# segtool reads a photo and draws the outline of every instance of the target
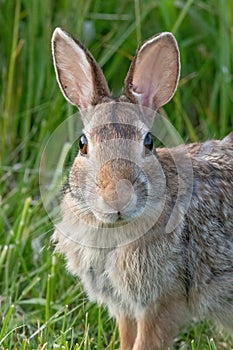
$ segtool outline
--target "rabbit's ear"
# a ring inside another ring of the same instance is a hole
[[[90,53],[82,44],[60,28],[56,28],[53,34],[52,41],[52,48],[53,60],[56,72],[57,80],[61,90],[67,100],[72,104],[81,109],[85,109],[92,105],[95,105],[101,102],[103,98],[110,95],[108,86],[102,71]]]
[[[175,37],[170,32],[164,32],[148,40],[140,46],[131,64],[129,71],[125,80],[125,94],[132,102],[141,104],[142,106],[149,107],[156,110],[168,102],[174,94],[176,90],[179,78],[180,70],[180,64],[179,51]]]

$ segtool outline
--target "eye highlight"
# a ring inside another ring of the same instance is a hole
[[[144,139],[144,145],[147,149],[151,151],[153,148],[153,139],[151,133],[147,133]]]
[[[81,137],[79,143],[80,152],[83,154],[87,154],[88,150],[88,145],[87,136],[86,138],[85,134],[81,135]]]

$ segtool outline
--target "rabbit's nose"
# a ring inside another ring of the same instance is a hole
[[[130,205],[131,205],[134,199],[135,195],[133,187],[130,181],[126,179],[121,179],[118,181],[111,181],[106,187],[102,196],[104,200],[110,207],[119,212],[121,212]]]

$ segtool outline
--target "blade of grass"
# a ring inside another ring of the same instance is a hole
[[[11,305],[3,321],[2,327],[0,333],[0,345],[2,345],[5,340],[6,336],[5,335],[7,332],[8,327],[11,319],[13,316],[15,309],[15,305]]]
[[[136,29],[137,45],[139,46],[142,40],[141,37],[141,17],[140,4],[140,0],[134,0],[135,15]]]
[[[13,95],[14,97],[13,87],[15,72],[17,54],[18,36],[20,13],[21,0],[16,1],[14,17],[13,33],[11,51],[9,66],[8,70],[7,83],[5,101],[4,113],[3,130],[3,134],[5,137],[1,138],[2,142],[1,141],[2,147],[2,157],[6,152],[6,147],[14,141],[12,140],[13,136],[11,132],[11,127],[13,124],[13,114],[12,116],[13,108]]]
[[[102,311],[100,308],[98,311],[98,323],[97,340],[97,350],[101,350],[103,348],[102,341],[102,334],[103,330],[102,327],[103,329],[102,322]]]
[[[228,2],[224,0],[219,0],[219,35],[218,39],[219,47],[219,60],[221,80],[220,81],[220,109],[221,121],[220,132],[221,136],[225,136],[228,126],[228,119],[231,114],[230,111],[230,98],[229,93],[231,81],[230,75],[231,73],[231,42],[230,21],[230,17],[232,14],[233,9],[232,2]]]
[[[178,17],[172,29],[172,31],[175,35],[176,33],[180,27],[189,10],[189,9],[192,5],[194,1],[195,0],[189,0],[187,1],[186,1],[179,16]]]

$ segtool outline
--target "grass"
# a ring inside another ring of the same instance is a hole
[[[43,207],[39,189],[38,172],[43,146],[58,125],[75,110],[67,104],[59,91],[51,61],[50,40],[53,29],[57,26],[61,26],[83,41],[101,64],[114,94],[119,95],[130,61],[139,42],[160,31],[166,30],[175,32],[181,50],[182,72],[180,87],[173,100],[165,108],[166,113],[183,138],[188,141],[203,140],[212,137],[222,137],[233,128],[232,110],[233,90],[232,86],[233,2],[224,0],[198,1],[147,0],[108,2],[86,0],[73,1],[69,0],[47,1],[19,0],[14,1],[2,0],[1,4],[0,63],[1,71],[0,88],[1,148],[0,187],[1,191],[0,234],[0,349],[117,349],[119,345],[117,329],[105,310],[88,301],[78,280],[66,273],[62,257],[52,255],[49,242],[53,227]],[[232,341],[208,323],[192,323],[175,340],[174,349],[219,350],[233,348]]]

